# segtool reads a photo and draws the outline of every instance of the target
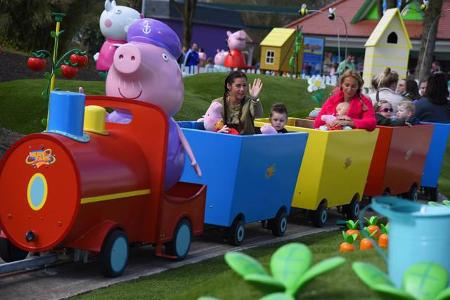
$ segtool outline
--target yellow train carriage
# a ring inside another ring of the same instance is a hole
[[[364,130],[348,130],[324,131],[312,129],[312,120],[289,118],[286,128],[289,132],[307,132],[309,135],[303,159],[297,181],[291,206],[312,211],[312,218],[315,225],[321,227],[327,222],[327,207],[344,206],[345,212],[348,218],[355,218],[359,212],[359,202],[362,198],[370,165],[378,134],[378,128],[372,132]],[[255,120],[255,126],[259,127],[270,120],[266,118]]]

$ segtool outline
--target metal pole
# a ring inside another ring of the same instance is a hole
[[[349,57],[348,56],[347,50],[348,44],[348,32],[346,23],[342,16],[338,16],[342,21],[344,25],[346,37],[345,46],[345,58]]]

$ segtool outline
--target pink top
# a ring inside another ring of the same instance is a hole
[[[363,95],[355,95],[350,101],[350,106],[347,115],[348,116],[353,119],[354,124],[356,129],[365,129],[369,131],[373,131],[376,127],[376,123],[375,112],[372,103],[368,98]],[[344,96],[343,92],[339,90],[339,91],[330,97],[323,105],[321,110],[315,120],[314,127],[318,129],[321,125],[325,125],[325,122],[321,120],[321,115],[336,115],[336,106],[340,103],[344,101]]]
[[[124,44],[127,42],[123,40],[118,40],[106,39],[106,40],[103,44],[100,50],[98,59],[96,63],[96,69],[99,71],[108,71],[113,62],[114,54],[117,48],[117,44]]]

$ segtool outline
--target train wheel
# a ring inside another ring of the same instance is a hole
[[[285,208],[281,208],[278,212],[275,218],[270,220],[272,233],[275,236],[280,237],[284,235],[286,231],[287,227],[287,215],[284,209]]]
[[[416,184],[413,184],[407,194],[407,198],[412,201],[417,202],[418,200],[419,189],[418,188]]]
[[[321,202],[317,209],[318,210],[313,211],[312,218],[313,224],[317,227],[323,227],[326,223],[328,217],[327,212],[326,204],[325,202]]]
[[[233,223],[231,227],[227,230],[229,230],[229,235],[228,233],[229,239],[229,243],[232,245],[237,246],[241,245],[245,237],[245,232],[244,221],[240,218],[236,218]]]
[[[345,206],[345,214],[347,219],[356,220],[358,217],[360,210],[360,203],[357,196],[355,196],[352,200],[350,204],[346,205]]]
[[[128,261],[128,256],[129,250],[128,239],[125,233],[122,230],[116,229],[110,232],[106,238],[103,244],[100,254],[100,263],[102,274],[107,277],[118,277],[123,273]]]
[[[27,257],[28,253],[28,252],[18,248],[11,243],[8,239],[4,238],[0,238],[0,257],[6,262],[11,262],[25,259]]]
[[[192,231],[191,226],[189,221],[183,218],[178,224],[176,228],[174,233],[173,240],[168,243],[166,247],[168,254],[175,256],[177,260],[181,260],[185,258],[189,252],[190,247],[192,240]]]

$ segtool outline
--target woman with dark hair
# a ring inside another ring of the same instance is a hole
[[[255,134],[254,119],[263,116],[263,109],[260,101],[258,97],[262,89],[263,84],[259,78],[255,79],[253,83],[248,87],[249,96],[246,95],[247,91],[247,78],[244,72],[238,71],[232,71],[226,78],[224,84],[224,93],[223,97],[215,99],[211,102],[217,102],[223,105],[223,110],[222,115],[224,122],[224,127],[220,130],[223,132],[228,133],[229,128],[234,128],[242,135]]]
[[[420,99],[419,90],[417,82],[413,79],[408,79],[404,82],[406,82],[406,88],[404,92],[402,94],[403,96],[412,101],[414,101]]]
[[[363,80],[357,71],[348,70],[341,75],[340,79],[339,90],[327,99],[315,120],[314,128],[318,128],[326,123],[320,119],[322,115],[337,115],[336,107],[343,102],[348,102],[350,106],[346,115],[337,117],[335,121],[330,125],[333,127],[337,125],[343,126],[348,126],[360,129],[365,129],[371,131],[375,129],[376,125],[375,112],[371,100],[362,94],[361,90],[363,86]]]
[[[415,117],[420,121],[443,123],[450,123],[450,101],[447,100],[449,93],[447,83],[447,77],[443,72],[438,72],[430,75],[428,79],[425,94],[421,99],[415,102]]]

